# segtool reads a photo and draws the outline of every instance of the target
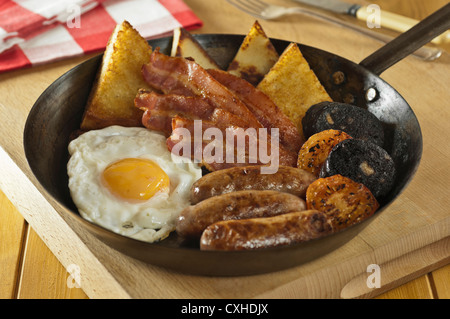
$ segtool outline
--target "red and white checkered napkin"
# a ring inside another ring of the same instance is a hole
[[[144,38],[148,39],[170,33],[174,28],[183,27],[189,30],[201,27],[203,23],[182,0],[13,0],[0,0],[0,72],[8,71],[63,59],[102,50],[106,47],[107,42],[115,26],[125,20],[135,27]]]

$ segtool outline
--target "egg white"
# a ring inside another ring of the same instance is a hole
[[[82,217],[113,232],[147,242],[152,242],[163,239],[169,235],[175,228],[175,222],[181,211],[189,205],[189,195],[192,184],[202,176],[201,168],[196,164],[184,158],[182,159],[170,153],[166,145],[166,139],[163,135],[145,128],[133,127],[110,126],[106,128],[87,132],[70,142],[68,148],[70,156],[67,166],[70,194]],[[125,158],[140,158],[152,160],[170,177],[170,193],[160,192],[145,202],[131,203],[117,198],[102,184],[101,177],[103,170],[112,163]]]

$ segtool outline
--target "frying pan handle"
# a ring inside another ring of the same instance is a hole
[[[391,66],[398,62],[418,49],[436,37],[450,28],[450,2],[423,20],[410,29],[393,40],[360,62],[360,65],[378,75],[379,75]]]

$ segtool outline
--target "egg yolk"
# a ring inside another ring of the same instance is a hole
[[[149,199],[157,193],[161,191],[165,192],[169,192],[170,185],[170,181],[168,176],[157,164],[150,160],[134,158],[126,158],[113,163],[106,167],[102,174],[102,180],[105,185],[114,195],[129,201],[144,201]]]

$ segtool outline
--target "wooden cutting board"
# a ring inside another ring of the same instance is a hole
[[[381,76],[401,93],[412,107],[420,122],[424,139],[424,150],[421,164],[414,179],[397,200],[356,237],[337,250],[312,262],[279,272],[255,276],[237,277],[207,277],[186,275],[152,266],[126,256],[106,246],[74,222],[68,213],[48,196],[31,173],[23,151],[22,134],[28,112],[43,90],[59,76],[88,57],[73,59],[27,70],[22,70],[0,75],[0,112],[3,120],[0,129],[0,188],[12,202],[66,268],[78,278],[84,291],[90,298],[310,298],[369,297],[374,296],[450,262],[450,203],[448,186],[450,179],[450,147],[448,143],[450,112],[448,107],[450,75],[450,55],[446,52],[438,61],[427,63],[410,56],[388,70]],[[321,24],[318,29],[316,20],[307,19],[302,22],[287,19],[287,21],[262,23],[269,36],[292,40],[324,49],[358,62],[375,50],[380,44],[366,38],[359,38],[356,44],[352,32]],[[229,12],[228,20],[215,23],[206,14],[202,17],[206,27],[198,32],[205,33],[222,32],[246,34],[254,18],[240,15],[224,6]],[[370,265],[378,265],[381,277],[381,288],[368,288],[367,281],[372,274]]]

